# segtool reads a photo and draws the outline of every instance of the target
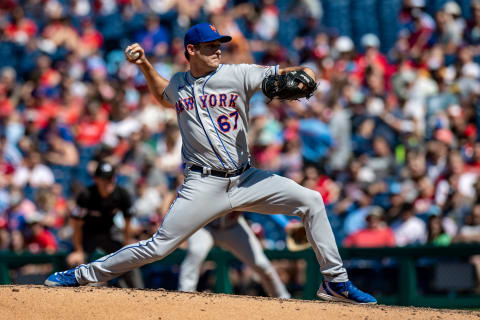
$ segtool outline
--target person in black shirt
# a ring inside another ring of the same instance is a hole
[[[67,258],[67,263],[73,266],[81,264],[85,262],[85,258],[91,255],[95,250],[99,249],[108,254],[119,250],[122,246],[127,244],[131,237],[131,231],[130,222],[132,215],[132,201],[130,195],[126,190],[115,183],[115,168],[109,163],[104,161],[100,161],[94,173],[94,179],[95,183],[79,194],[76,200],[77,208],[72,212],[73,224],[73,240],[74,250]],[[125,221],[125,225],[123,235],[124,243],[114,239],[111,232],[114,224],[114,217],[118,212],[122,213]],[[123,279],[126,284],[120,285],[130,287],[143,288],[143,283],[140,272],[138,269],[124,274]]]

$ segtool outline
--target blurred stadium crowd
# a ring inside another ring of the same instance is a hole
[[[308,101],[267,101],[261,93],[252,98],[250,144],[253,163],[260,168],[274,171],[322,194],[338,243],[358,247],[415,245],[419,244],[448,245],[452,242],[480,242],[480,63],[480,1],[433,1],[413,0],[356,1],[226,0],[1,0],[0,8],[0,249],[54,252],[71,249],[70,213],[75,207],[75,194],[91,183],[96,161],[106,158],[118,167],[117,182],[132,193],[136,215],[134,223],[137,239],[145,238],[157,228],[167,210],[176,188],[182,181],[181,142],[174,111],[158,107],[137,67],[125,61],[122,48],[133,42],[140,42],[160,74],[167,78],[187,68],[183,47],[183,34],[192,24],[209,20],[223,33],[233,36],[233,42],[223,49],[223,62],[291,65],[304,64],[316,70],[319,87],[317,94]],[[284,231],[266,216],[248,215],[255,231],[268,249],[284,249]]]

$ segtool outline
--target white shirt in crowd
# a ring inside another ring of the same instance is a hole
[[[397,246],[405,246],[411,244],[425,244],[427,237],[426,224],[419,218],[414,216],[405,221],[397,221],[392,224],[392,229],[394,230],[396,243]]]
[[[32,170],[24,166],[17,168],[13,177],[13,184],[20,187],[24,187],[28,182],[32,187],[51,186],[55,181],[53,173],[49,167],[42,164],[37,164]]]
[[[129,117],[117,122],[111,121],[107,124],[102,140],[103,143],[113,148],[117,146],[119,142],[119,138],[128,138],[133,134],[139,132],[141,129],[141,125],[139,121],[135,118],[129,116]]]
[[[465,236],[469,236],[480,235],[480,225],[470,226],[471,225],[466,225],[462,227],[459,233],[461,235]]]
[[[136,212],[136,217],[143,218],[147,218],[156,213],[162,204],[162,197],[159,191],[156,188],[150,187],[145,190],[142,196],[137,199],[134,204],[135,214]]]

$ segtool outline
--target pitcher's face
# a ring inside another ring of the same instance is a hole
[[[220,63],[221,57],[221,44],[219,40],[203,43],[194,46],[195,49],[192,58],[199,62],[201,64],[208,68],[213,70],[217,69]]]

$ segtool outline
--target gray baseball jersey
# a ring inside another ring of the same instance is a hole
[[[248,131],[248,102],[252,95],[261,88],[261,84],[264,77],[277,71],[277,67],[242,65],[220,65],[216,71],[197,79],[193,78],[189,72],[175,74],[163,94],[171,102],[175,105],[178,115],[178,121],[183,140],[182,156],[188,165],[185,170],[185,180],[161,226],[152,238],[125,247],[92,263],[80,266],[75,269],[75,276],[79,284],[107,281],[123,273],[151,262],[162,259],[198,230],[210,222],[233,211],[248,211],[266,214],[283,214],[300,216],[306,229],[306,233],[318,260],[323,278],[327,281],[341,282],[349,280],[338,251],[321,196],[318,192],[305,188],[287,178],[254,168],[243,170],[230,177],[219,177],[208,173],[208,168],[221,171],[228,171],[243,167],[249,160],[247,137]],[[193,164],[204,167],[201,174],[192,168]]]
[[[182,154],[184,162],[189,165],[194,164],[218,170],[236,170],[246,164],[249,159],[248,139],[247,135],[249,122],[249,101],[253,94],[261,88],[262,79],[271,74],[276,74],[278,67],[268,67],[244,64],[232,65],[225,64],[219,66],[216,71],[204,77],[196,79],[188,72],[177,73],[173,76],[163,94],[175,106],[183,144],[182,149]]]

